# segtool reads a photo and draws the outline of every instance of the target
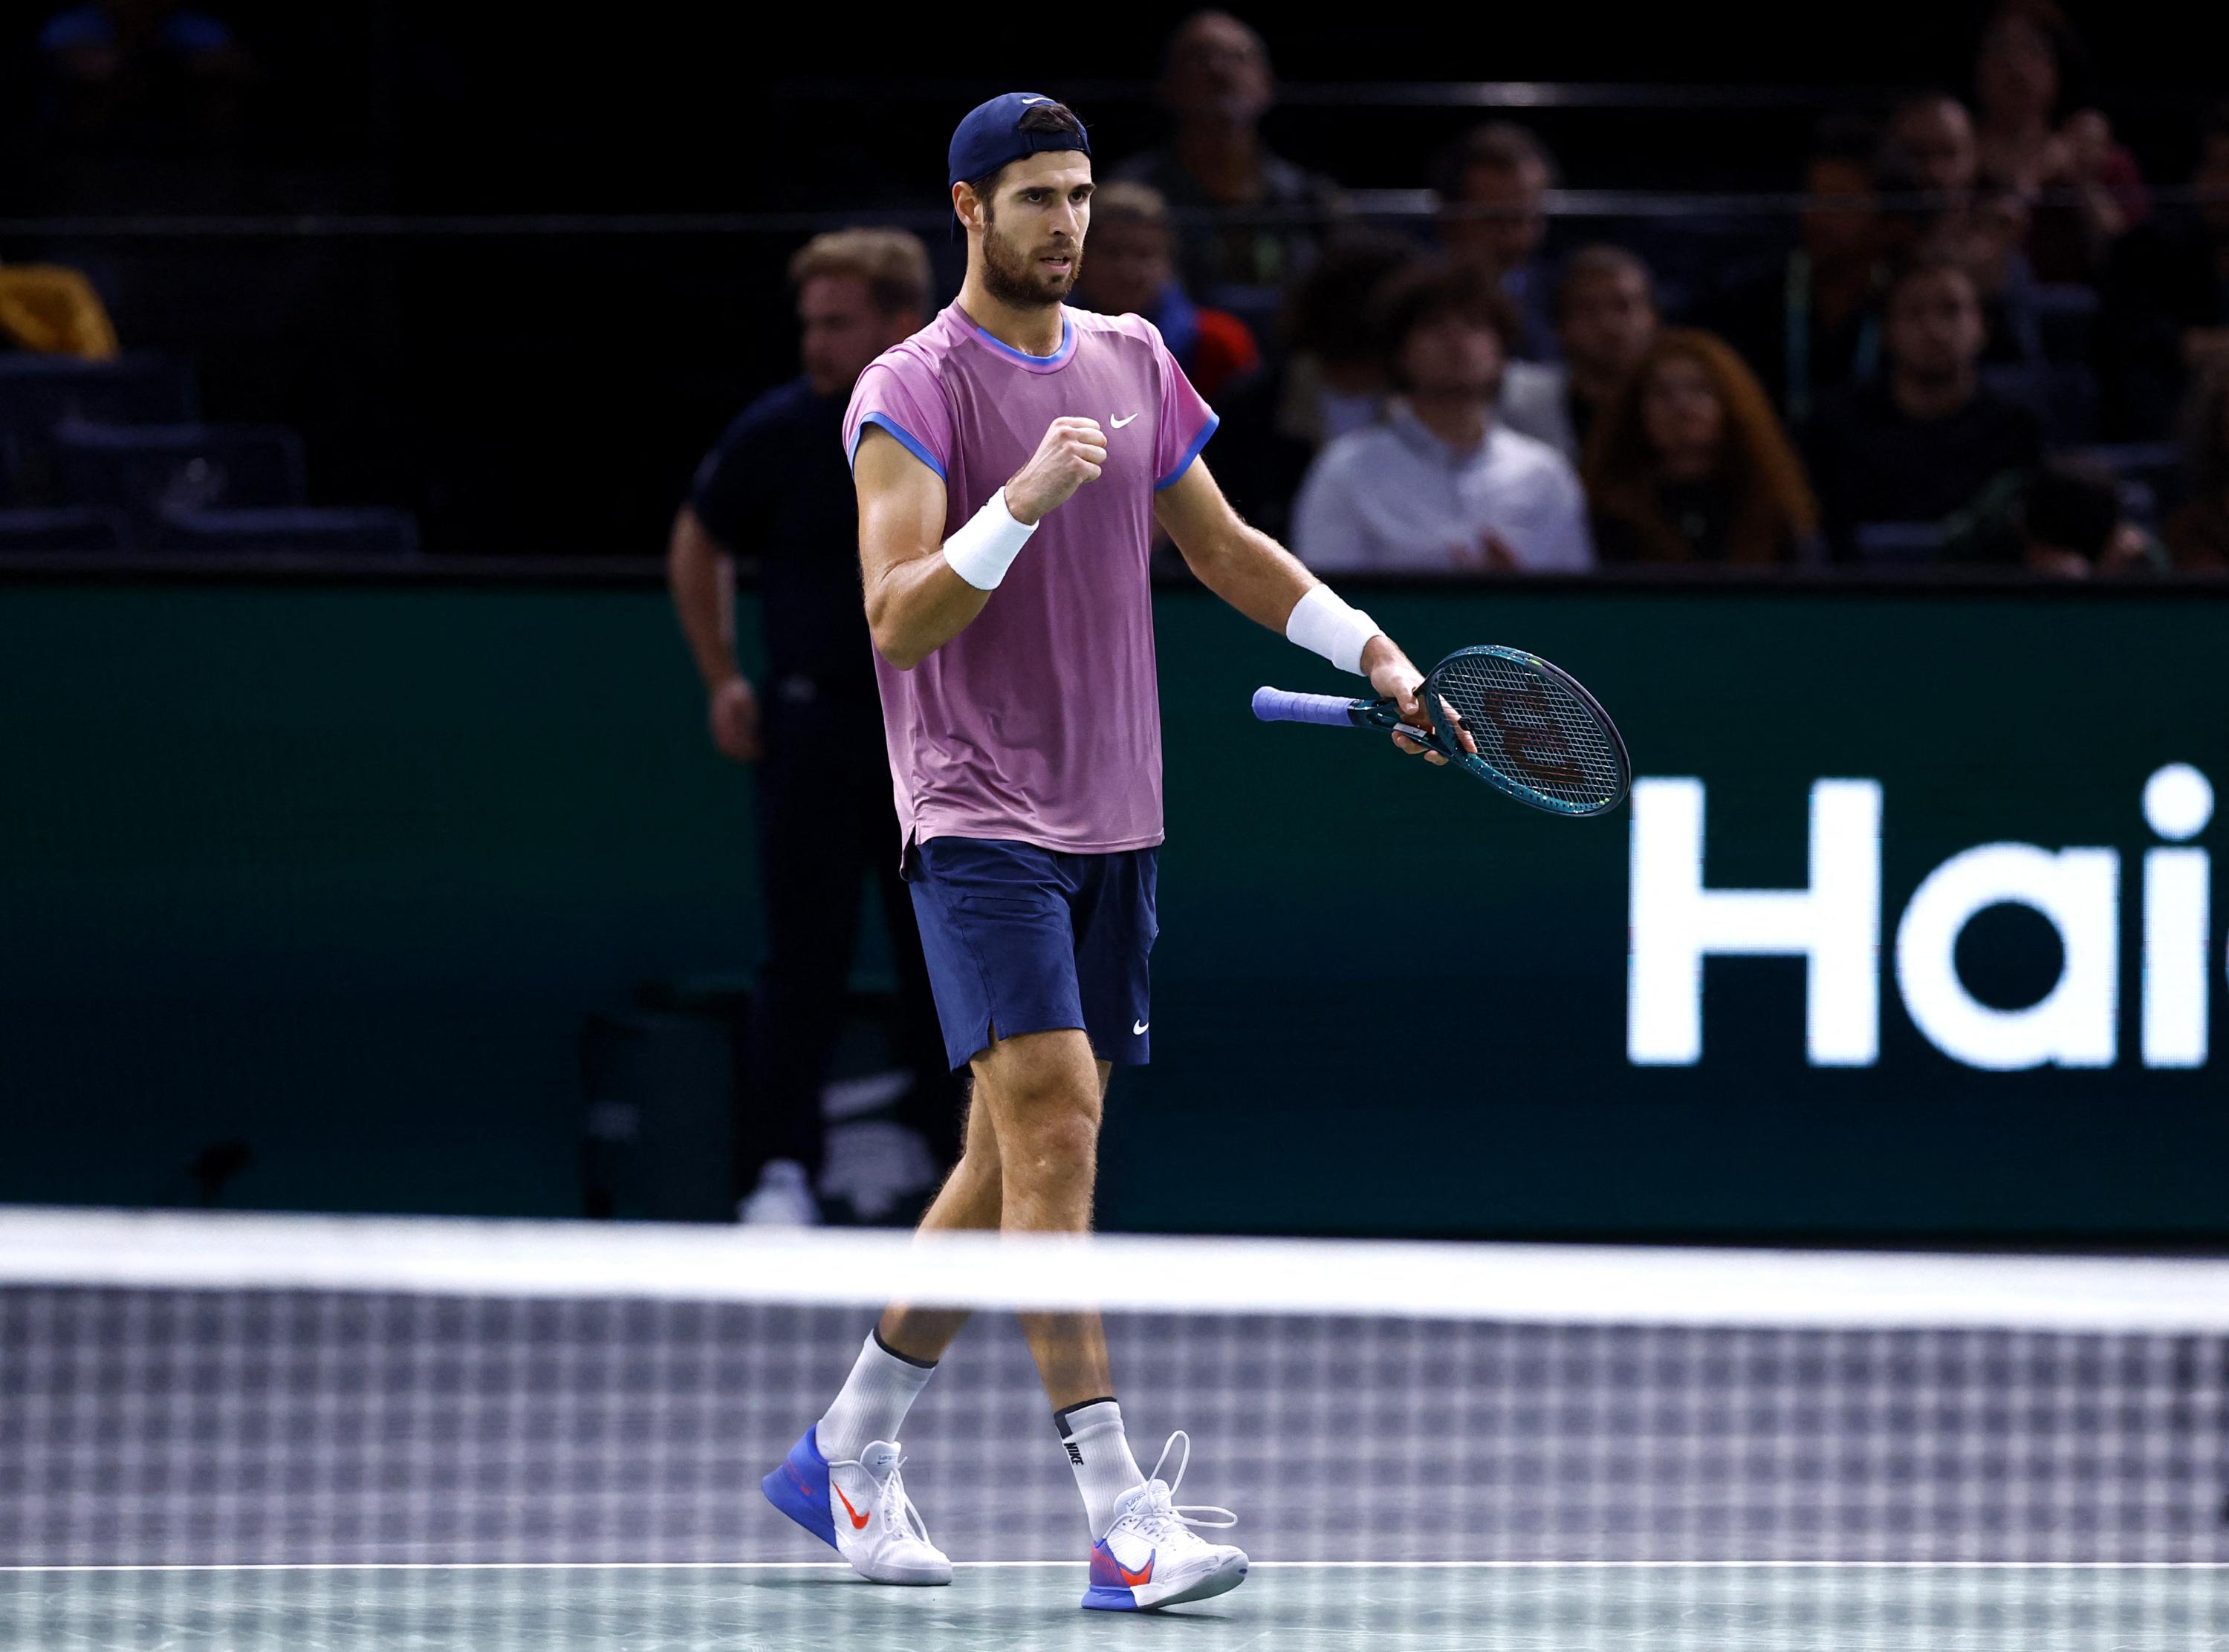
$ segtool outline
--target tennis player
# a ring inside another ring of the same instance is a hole
[[[844,431],[858,494],[862,569],[908,878],[950,1062],[973,1074],[964,1154],[921,1226],[1080,1233],[1090,1226],[1098,1131],[1111,1068],[1147,1060],[1158,847],[1163,840],[1160,740],[1147,551],[1158,522],[1204,584],[1241,612],[1355,675],[1421,726],[1420,674],[1394,642],[1231,510],[1199,456],[1217,422],[1147,321],[1066,308],[1084,251],[1094,182],[1087,133],[1069,108],[1044,96],[1011,93],[982,104],[960,122],[948,150],[951,204],[967,240],[967,272],[957,303],[867,368],[852,393]],[[1248,1558],[1192,1529],[1234,1523],[1227,1510],[1178,1508],[1159,1470],[1186,1437],[1173,1435],[1149,1480],[1129,1448],[1097,1314],[1022,1315],[1092,1538],[1086,1608],[1132,1610],[1204,1598],[1237,1586]],[[832,1406],[762,1484],[770,1500],[878,1583],[948,1583],[952,1565],[932,1544],[899,1479],[897,1431],[966,1315],[900,1303],[885,1311]]]

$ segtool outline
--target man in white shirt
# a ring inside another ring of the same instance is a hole
[[[1511,305],[1489,280],[1466,266],[1439,264],[1404,271],[1391,280],[1378,299],[1389,373],[1399,394],[1381,424],[1340,437],[1324,449],[1309,471],[1295,504],[1292,548],[1314,569],[1464,573],[1496,568],[1578,573],[1594,566],[1583,490],[1571,464],[1551,445],[1499,425],[1494,415],[1516,319]]]

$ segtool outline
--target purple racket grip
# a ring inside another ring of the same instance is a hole
[[[1293,692],[1262,686],[1255,692],[1251,703],[1254,714],[1262,721],[1288,721],[1346,727],[1355,726],[1351,714],[1355,701],[1347,697]]]

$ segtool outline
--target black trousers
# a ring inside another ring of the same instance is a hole
[[[899,1117],[923,1134],[940,1167],[957,1161],[962,1089],[947,1064],[909,893],[899,876],[900,848],[879,717],[875,704],[789,703],[768,683],[764,710],[766,748],[757,770],[758,825],[768,950],[758,978],[739,1090],[736,1167],[740,1191],[748,1191],[770,1158],[795,1159],[817,1178],[825,1150],[819,1097],[841,1026],[869,880],[879,895],[897,981],[896,1015],[890,1031],[898,1060],[915,1076]]]

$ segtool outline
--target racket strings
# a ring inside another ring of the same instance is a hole
[[[1590,705],[1556,679],[1514,660],[1487,653],[1449,659],[1434,672],[1427,688],[1443,698],[1474,738],[1481,759],[1506,777],[1560,804],[1590,810],[1620,793],[1626,781],[1622,752]]]

